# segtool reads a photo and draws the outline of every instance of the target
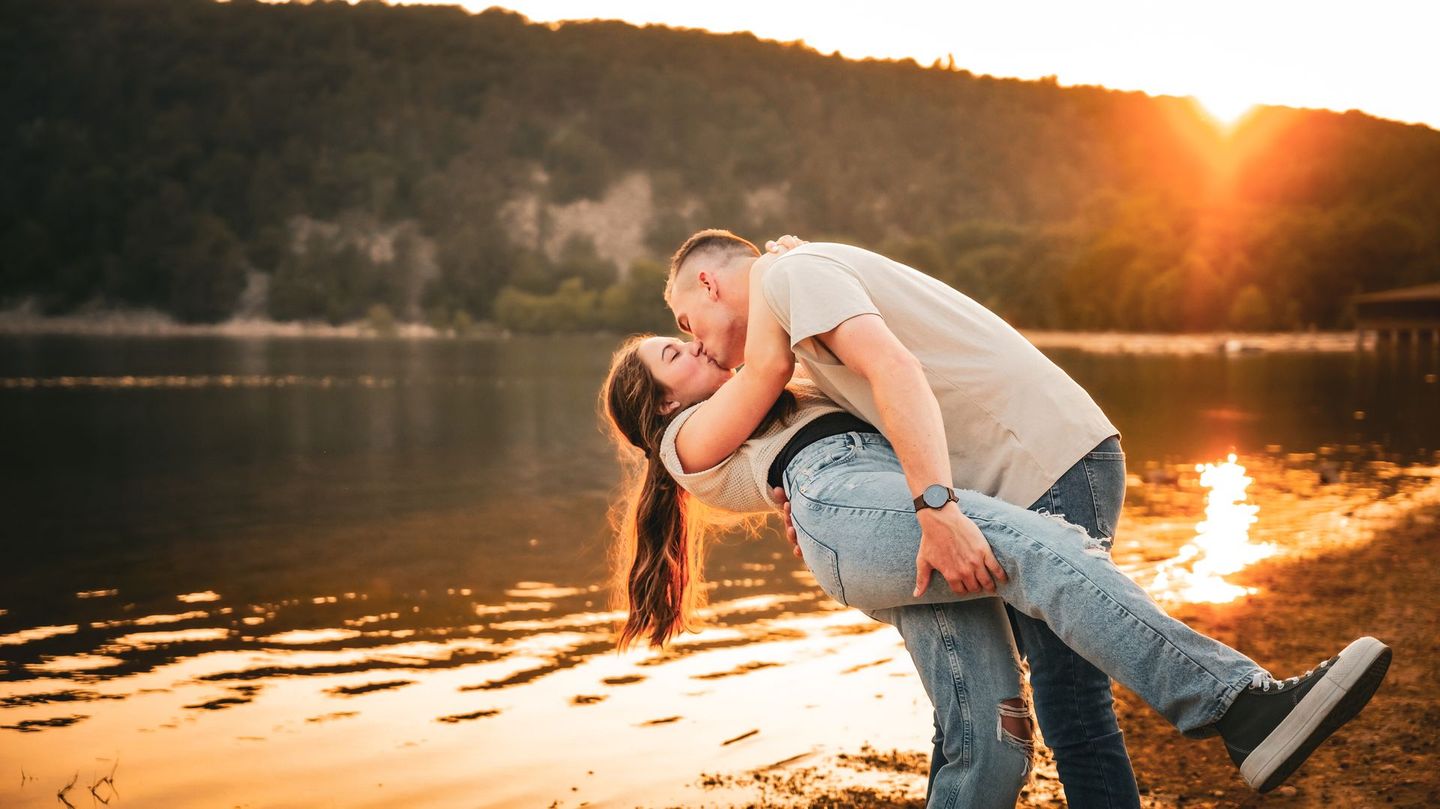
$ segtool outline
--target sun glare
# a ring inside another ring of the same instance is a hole
[[[1194,97],[1201,107],[1219,123],[1227,127],[1234,125],[1255,107],[1255,103],[1240,92],[1212,91],[1197,93]]]

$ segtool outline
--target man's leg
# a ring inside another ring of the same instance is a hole
[[[1053,752],[1068,804],[1075,809],[1139,807],[1138,787],[1114,712],[1110,678],[1064,644],[1046,624],[1007,607],[1020,651],[1028,659],[1036,714],[1043,739]],[[1107,439],[1062,476],[1045,496],[1031,506],[1031,510],[1053,514],[1084,528],[1096,540],[1097,552],[1108,552],[1123,505],[1125,486],[1124,457],[1117,438]]]
[[[1055,755],[1058,773],[1069,805],[1075,809],[1132,809],[1139,806],[1138,787],[1114,712],[1110,678],[1063,643],[1045,623],[1006,607],[1019,651],[1030,662],[1030,678],[1041,735]],[[1125,479],[1123,452],[1116,437],[1106,440],[1062,476],[1045,496],[1032,505],[1030,510],[1052,513],[1084,528],[1107,553],[1123,506]],[[931,767],[931,784],[947,763],[946,727],[937,709]]]
[[[1019,664],[1003,603],[992,597],[972,601],[914,605],[865,611],[873,619],[892,624],[900,632],[934,708],[934,714],[943,732],[941,765],[932,770],[927,791],[926,809],[986,808],[1013,809],[1030,768],[1033,749],[1031,721],[1022,697]]]
[[[932,748],[926,793],[927,797],[933,793],[935,777],[946,762],[944,751],[944,733],[943,726],[938,709],[933,709],[932,714],[933,733],[932,738]]]

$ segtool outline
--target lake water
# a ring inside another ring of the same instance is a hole
[[[598,426],[595,395],[615,339],[568,337],[481,341],[0,336],[0,496],[4,560],[0,574],[0,806],[56,806],[56,792],[75,805],[112,796],[133,806],[481,806],[724,805],[727,796],[754,793],[699,776],[816,760],[863,744],[928,750],[930,708],[895,632],[827,599],[780,537],[729,538],[710,554],[712,626],[663,653],[615,654],[607,640],[606,507],[619,477],[613,451]],[[1227,600],[1246,592],[1222,578],[1261,557],[1363,542],[1414,505],[1440,500],[1440,355],[1424,346],[1389,352],[1131,356],[1050,350],[1122,429],[1131,478],[1115,559],[1162,600]]]

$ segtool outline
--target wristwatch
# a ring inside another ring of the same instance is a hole
[[[958,502],[958,497],[955,489],[937,483],[929,486],[918,496],[912,501],[917,512],[923,508],[931,508],[938,509],[943,507],[949,502],[954,501]]]

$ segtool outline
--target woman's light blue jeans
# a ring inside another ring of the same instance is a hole
[[[816,441],[797,454],[785,471],[784,484],[801,553],[822,589],[834,599],[898,629],[943,725],[944,764],[934,775],[927,807],[1013,807],[1029,769],[1029,746],[1004,729],[1001,703],[1020,695],[1019,666],[1010,623],[1000,599],[1019,612],[1045,622],[1061,640],[1101,670],[1134,691],[1188,737],[1203,738],[1260,668],[1253,660],[1173,619],[1113,564],[1105,545],[1077,525],[972,491],[958,490],[960,509],[981,529],[1009,579],[995,593],[956,594],[937,571],[921,597],[912,596],[921,534],[906,478],[890,442],[878,433],[847,432]]]

